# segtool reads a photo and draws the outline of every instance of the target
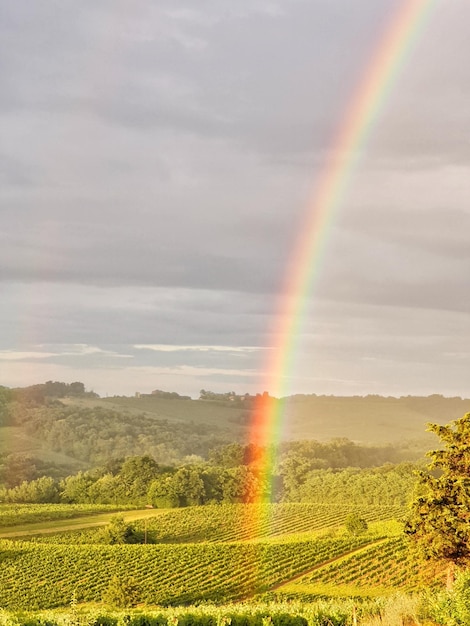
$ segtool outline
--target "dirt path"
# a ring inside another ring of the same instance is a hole
[[[126,522],[153,517],[163,514],[166,510],[156,509],[145,509],[141,510],[125,511],[83,516],[69,519],[23,524],[16,527],[6,527],[0,528],[0,538],[18,538],[36,535],[88,529],[96,527],[105,526],[113,516],[118,515],[122,516]]]

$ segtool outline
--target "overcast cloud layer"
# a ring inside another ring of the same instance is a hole
[[[21,386],[47,380],[81,381],[101,394],[130,394],[159,388],[197,396],[199,390],[259,392],[264,367],[279,339],[271,333],[286,272],[336,131],[356,88],[400,2],[393,0],[204,0],[200,2],[87,0],[49,0],[39,3],[5,0],[0,9],[0,165],[2,226],[0,230],[0,385]],[[295,367],[288,375],[290,393],[469,395],[470,341],[470,4],[467,0],[442,1],[435,9],[407,59],[365,147],[344,200],[336,216],[312,286]]]

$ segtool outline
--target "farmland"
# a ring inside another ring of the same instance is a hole
[[[370,597],[399,590],[411,591],[419,588],[423,581],[407,560],[399,522],[395,521],[403,512],[400,508],[372,506],[363,512],[369,526],[368,531],[357,536],[347,532],[344,526],[347,515],[361,513],[356,506],[281,504],[277,505],[230,505],[198,507],[149,513],[148,519],[133,522],[136,528],[146,528],[148,545],[103,545],[96,542],[95,530],[78,530],[33,536],[29,541],[1,540],[0,604],[3,608],[36,610],[67,606],[73,596],[80,603],[100,603],[114,577],[120,580],[132,579],[136,603],[146,605],[187,605],[202,602],[224,603],[249,599],[310,599],[332,596]]]

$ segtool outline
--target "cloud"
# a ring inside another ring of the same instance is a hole
[[[263,347],[231,346],[200,346],[193,345],[189,346],[177,345],[151,344],[145,345],[134,345],[134,348],[139,349],[150,350],[158,352],[218,352],[241,353],[250,353],[265,349]]]
[[[0,350],[0,360],[9,361],[23,360],[40,359],[47,359],[58,355],[55,353],[40,352],[28,351],[16,351]]]
[[[0,350],[0,360],[9,361],[26,361],[40,359],[52,359],[56,357],[67,357],[71,356],[75,357],[104,356],[114,358],[133,358],[133,356],[128,354],[120,354],[110,350],[106,350],[93,346],[89,346],[85,344],[63,344],[55,347],[60,349],[53,352],[49,352],[42,350],[29,351],[9,350]],[[48,346],[37,346],[41,348]]]
[[[0,235],[0,340],[4,379],[20,384],[21,376],[72,377],[92,384],[95,375],[102,390],[158,387],[152,376],[160,375],[177,390],[183,378],[186,392],[213,385],[255,385],[253,372],[263,367],[261,346],[275,346],[281,338],[272,330],[289,277],[286,272],[309,222],[333,137],[341,125],[360,80],[374,58],[380,38],[397,7],[392,0],[247,1],[163,2],[118,3],[85,1],[54,6],[6,2],[0,23],[2,151],[0,157],[2,228]],[[318,234],[324,248],[311,251],[313,283],[303,291],[306,320],[298,329],[299,386],[318,385],[327,391],[346,386],[349,391],[410,386],[425,389],[425,378],[450,390],[464,384],[464,376],[451,362],[468,330],[461,318],[470,311],[468,246],[470,185],[468,175],[470,82],[466,52],[469,38],[470,6],[466,0],[438,4],[407,58],[366,142],[357,145],[360,155],[341,202],[324,214],[330,226]],[[240,373],[242,359],[247,368],[246,380]],[[422,339],[419,323],[427,318]],[[454,357],[463,370],[465,357]]]

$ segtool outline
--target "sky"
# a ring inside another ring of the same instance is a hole
[[[400,2],[396,0],[132,0],[48,0],[38,3],[4,0],[0,8],[0,383],[13,388],[53,380],[81,382],[101,395],[130,395],[162,389],[198,397],[199,389],[255,393],[263,390],[266,370],[280,341],[278,318],[290,266],[337,130]],[[294,363],[283,372],[287,393],[469,396],[470,344],[470,7],[468,0],[440,0],[435,7],[402,66],[366,142],[361,146],[348,189],[332,220],[313,272],[315,278],[304,295],[305,315],[298,327]]]

